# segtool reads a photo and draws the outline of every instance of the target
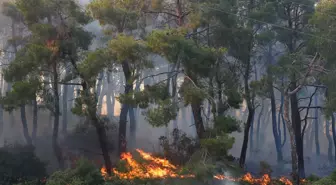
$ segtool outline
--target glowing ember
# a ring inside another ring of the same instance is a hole
[[[139,149],[135,150],[137,151],[143,159],[150,162],[150,164],[141,164],[136,161],[130,153],[126,153],[122,154],[121,159],[122,160],[127,162],[127,167],[129,168],[127,172],[121,172],[114,168],[112,170],[114,174],[118,177],[122,179],[136,179],[134,178],[143,179],[153,179],[176,178],[192,178],[196,176],[192,174],[185,175],[181,175],[177,172],[179,172],[178,167],[170,163],[168,160],[152,156],[150,153],[147,153]],[[267,173],[260,178],[254,178],[249,172],[242,177],[240,178],[235,178],[227,176],[221,175],[216,175],[212,178],[219,180],[238,181],[243,181],[247,182],[251,184],[265,185],[269,185],[271,182],[271,178]],[[282,177],[278,180],[287,185],[294,185],[288,178]],[[108,178],[107,170],[103,167],[101,170],[101,174],[106,178]]]

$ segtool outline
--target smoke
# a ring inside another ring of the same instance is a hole
[[[220,185],[239,185],[239,183],[232,181],[224,180],[220,182]],[[232,177],[234,175],[228,171],[225,171],[222,175],[229,177]]]

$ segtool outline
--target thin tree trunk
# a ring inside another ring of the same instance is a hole
[[[319,156],[320,156],[320,151],[319,136],[319,124],[318,115],[319,117],[318,111],[320,110],[316,109],[315,110],[315,118],[314,122],[315,130],[315,143],[316,155]],[[315,95],[314,100],[315,106],[318,106],[318,97],[319,96]]]
[[[0,137],[1,137],[4,131],[4,112],[3,105],[0,105]],[[4,83],[4,78],[3,74],[1,74],[0,89],[0,94],[1,98],[3,97]]]
[[[257,136],[257,141],[256,146],[257,144],[257,149],[260,149],[260,132],[261,122],[261,118],[263,114],[264,108],[264,100],[263,100],[261,105],[261,109],[258,117],[257,132],[256,134]]]
[[[68,120],[68,87],[67,85],[63,85],[63,98],[62,115],[62,131],[63,135],[66,135],[67,134]],[[65,75],[67,76],[69,72],[67,66],[65,73],[66,73]]]
[[[133,108],[131,105],[129,109],[130,126],[130,143],[131,147],[137,146],[136,145],[136,137],[137,121],[137,117],[138,107]],[[141,91],[140,90],[140,87],[141,83],[138,79],[136,83],[135,90],[137,92]]]
[[[119,124],[118,146],[118,154],[120,158],[121,156],[121,154],[126,152],[127,150],[127,142],[126,138],[127,124],[127,117],[129,109],[129,105],[125,104],[122,104],[121,108]],[[122,63],[123,73],[124,73],[126,85],[125,86],[124,94],[127,94],[131,92],[133,88],[133,84],[130,82],[131,74],[130,67],[128,63],[126,61]]]
[[[114,94],[113,96],[114,92],[113,85],[111,81],[111,77],[112,79],[113,77],[110,72],[107,72],[107,88],[108,90],[106,94],[106,98],[107,114],[109,118],[112,118],[114,115]]]
[[[33,124],[32,137],[32,141],[35,142],[36,142],[37,132],[38,126],[37,122],[38,118],[38,109],[36,97],[35,98],[32,102],[33,108]]]
[[[335,126],[336,122],[335,123],[335,118],[334,114],[331,115],[332,121],[332,133],[334,145],[335,154],[334,157],[336,163],[336,130]]]
[[[324,120],[326,121],[325,128],[326,136],[328,140],[328,159],[331,164],[333,160],[333,151],[332,153],[333,145],[333,140],[330,134],[330,124],[329,120]]]
[[[277,127],[276,113],[276,109],[275,98],[273,87],[273,83],[272,80],[271,82],[272,78],[269,83],[271,83],[269,87],[270,88],[271,102],[271,110],[272,124],[272,128],[275,145],[277,154],[277,162],[281,162],[283,159],[281,147],[281,140],[279,135],[280,135],[279,131]]]
[[[245,165],[246,156],[248,143],[248,139],[249,131],[253,118],[254,113],[254,109],[252,107],[250,111],[249,109],[248,117],[245,125],[244,132],[244,136],[243,143],[240,156],[239,164],[242,169]]]
[[[106,170],[108,174],[111,174],[112,167],[112,163],[109,155],[108,144],[107,135],[105,127],[103,123],[100,123],[96,116],[93,116],[91,119],[96,129],[96,130],[98,137],[99,142],[102,152],[105,165]]]
[[[52,61],[53,63],[53,83],[54,101],[54,121],[52,139],[52,144],[54,152],[59,164],[60,168],[64,169],[64,163],[61,148],[59,145],[58,141],[59,129],[59,117],[60,112],[59,97],[58,80],[58,76],[57,65],[56,61]]]
[[[248,83],[251,66],[250,59],[247,60],[247,65],[244,74],[244,88],[245,98],[247,105],[248,111],[248,115],[244,130],[244,136],[241,151],[240,157],[239,164],[242,169],[245,165],[246,156],[248,144],[248,138],[251,125],[252,124],[255,111],[255,110],[252,99],[251,94],[249,86],[249,81]]]
[[[250,133],[249,135],[250,139],[249,145],[250,144],[249,148],[250,156],[251,158],[253,155],[254,143],[253,143],[254,141],[253,140],[254,136],[253,138],[254,134],[254,114],[252,120],[251,124]]]
[[[102,104],[103,96],[103,88],[104,90],[103,85],[104,87],[103,83],[103,79],[104,73],[103,71],[101,72],[100,72],[97,79],[96,92],[96,98],[98,103],[97,104],[98,109],[97,112],[98,115],[101,115]]]
[[[311,128],[308,142],[307,147],[308,148],[311,150],[309,151],[311,155],[313,152],[313,147],[314,133],[314,127],[312,123],[313,123],[312,119],[310,122]]]
[[[197,135],[199,139],[202,139],[204,136],[205,129],[203,123],[201,107],[201,104],[199,103],[191,103],[191,107],[193,115],[193,118],[195,123]]]
[[[272,126],[272,130],[275,144],[277,155],[277,162],[281,162],[283,159],[281,147],[281,138],[280,128],[278,128],[276,114],[276,107],[274,91],[273,84],[273,78],[270,69],[267,69],[268,81],[268,89],[270,94],[271,108]],[[268,67],[270,68],[273,64],[274,59],[273,57],[272,50],[272,46],[273,45],[269,44],[268,53]]]
[[[129,137],[130,135],[129,142],[130,140],[129,144],[131,148],[132,147],[136,145],[136,127],[137,129],[136,121],[135,112],[133,107],[131,106],[129,106],[129,114],[128,112],[129,116],[130,123],[129,126],[130,124],[129,130],[130,128],[129,132],[130,134]]]
[[[32,145],[32,138],[31,138],[29,133],[27,121],[25,109],[25,105],[21,105],[20,108],[21,117],[23,132],[23,134],[25,138],[26,142],[28,145]]]
[[[294,180],[298,179],[298,168],[297,155],[295,141],[295,137],[294,130],[291,123],[289,115],[289,96],[286,92],[284,95],[284,119],[289,133],[290,139],[291,154],[292,170],[292,175]]]
[[[291,98],[291,114],[292,126],[294,130],[295,136],[295,141],[297,149],[296,150],[297,154],[298,166],[298,172],[299,178],[305,178],[304,164],[303,147],[303,142],[301,130],[301,120],[299,111],[298,107],[298,103],[296,93],[292,95],[291,94],[290,100]],[[291,90],[294,90],[292,87]],[[297,180],[298,182],[300,181],[298,180]]]

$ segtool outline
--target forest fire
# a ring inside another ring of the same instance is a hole
[[[128,168],[129,166],[129,171],[125,172],[120,172],[115,168],[112,170],[115,175],[122,179],[153,179],[176,178],[192,178],[196,176],[192,174],[180,175],[178,167],[170,163],[168,160],[152,156],[150,153],[147,153],[139,149],[135,150],[137,151],[143,159],[150,162],[149,164],[141,164],[134,159],[131,153],[126,153],[122,154],[121,160],[126,161]],[[240,178],[235,178],[228,176],[220,175],[216,175],[212,177],[218,180],[239,181],[243,181],[247,182],[251,184],[260,185],[269,185],[271,182],[271,178],[267,173],[260,178],[254,178],[249,172]],[[291,185],[293,184],[288,178],[282,177],[278,180],[286,185]],[[106,168],[105,170],[104,166],[101,170],[102,175],[107,178]]]

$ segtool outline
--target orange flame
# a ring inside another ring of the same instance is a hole
[[[128,166],[129,170],[128,172],[121,172],[114,168],[112,170],[114,174],[118,177],[122,179],[136,179],[134,178],[143,179],[149,179],[149,178],[153,179],[158,178],[156,179],[173,178],[192,178],[196,176],[193,174],[181,175],[177,172],[179,172],[178,167],[170,163],[168,160],[152,156],[151,154],[143,151],[139,149],[135,150],[140,154],[141,157],[147,161],[152,162],[149,164],[141,164],[136,161],[130,153],[123,153],[121,156],[121,160],[126,161]],[[269,185],[271,182],[271,178],[267,173],[260,178],[254,178],[249,172],[240,178],[235,178],[219,174],[212,177],[218,180],[239,181],[243,181],[247,182],[251,184],[265,185]],[[287,185],[294,185],[288,178],[282,177],[278,180]],[[105,167],[101,167],[101,173],[105,178],[109,178]]]

